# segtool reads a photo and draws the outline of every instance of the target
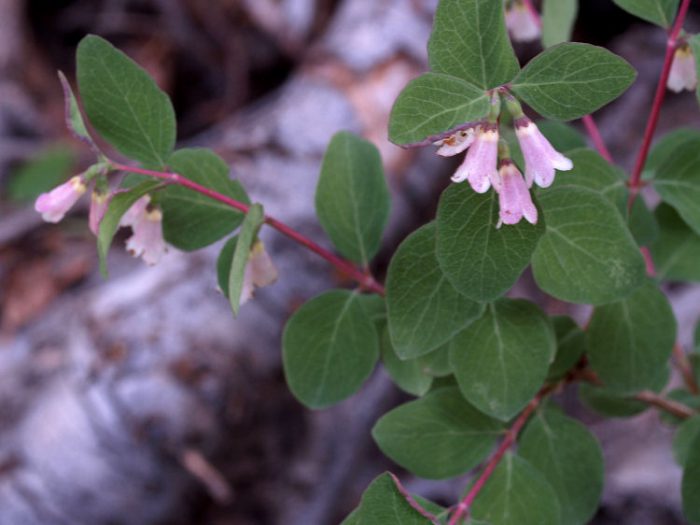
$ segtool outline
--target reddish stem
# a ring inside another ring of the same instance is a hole
[[[685,385],[692,394],[696,395],[700,394],[700,388],[695,378],[695,375],[692,367],[684,351],[680,344],[676,343],[674,346],[673,351],[674,360],[677,368],[682,375]]]
[[[507,432],[505,437],[494,454],[489,460],[481,474],[467,494],[458,505],[455,512],[450,519],[448,525],[457,525],[461,519],[467,517],[469,509],[471,505],[486,483],[491,476],[505,454],[516,441],[518,435],[522,428],[540,404],[554,389],[555,385],[544,386],[520,414]]]
[[[652,107],[645,131],[641,147],[635,163],[629,183],[630,193],[627,209],[631,208],[642,186],[641,175],[647,159],[654,133],[658,123],[661,109],[665,96],[667,83],[677,44],[678,37],[682,29],[690,4],[690,0],[682,0],[675,22],[669,34],[662,71],[657,87]]]
[[[609,163],[613,164],[614,162],[613,158],[604,141],[597,125],[592,115],[587,115],[582,118],[585,128],[595,147],[603,158],[605,158]]]
[[[385,291],[383,286],[375,280],[373,276],[358,269],[354,264],[339,257],[320,246],[312,240],[273,217],[265,216],[265,223],[325,259],[341,272],[359,283],[362,288],[384,296]],[[154,171],[112,162],[112,169],[144,175],[164,180],[171,184],[175,184],[185,187],[231,207],[244,213],[248,212],[250,206],[210,189],[176,173]]]
[[[652,256],[650,251],[647,247],[643,246],[639,248],[644,259],[646,267],[647,275],[651,277],[656,277],[656,271]]]

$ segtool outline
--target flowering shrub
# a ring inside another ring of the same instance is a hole
[[[86,36],[77,51],[77,84],[87,117],[100,138],[132,162],[125,164],[112,160],[91,138],[68,82],[62,76],[69,128],[95,152],[97,162],[86,171],[38,198],[35,209],[49,222],[57,222],[91,188],[90,222],[105,275],[107,254],[118,227],[132,228],[126,249],[149,264],[156,264],[170,245],[185,251],[197,250],[227,237],[215,271],[235,315],[257,288],[274,282],[278,272],[256,234],[266,224],[321,256],[357,283],[355,290],[334,289],[301,305],[285,326],[282,344],[284,370],[290,390],[305,406],[318,410],[353,396],[381,361],[396,385],[417,398],[390,411],[375,424],[372,434],[381,451],[403,468],[428,479],[447,479],[474,470],[474,477],[463,499],[447,509],[407,493],[396,476],[387,473],[374,480],[345,524],[566,524],[586,524],[596,510],[603,487],[604,461],[597,438],[548,399],[571,383],[580,383],[579,396],[596,411],[612,417],[631,415],[650,406],[671,414],[678,427],[674,453],[683,468],[683,507],[689,522],[700,523],[700,353],[686,354],[676,342],[676,320],[661,285],[670,281],[700,281],[700,132],[677,130],[650,147],[666,90],[696,89],[700,37],[682,32],[690,0],[614,0],[622,8],[668,31],[668,44],[657,92],[633,172],[624,178],[601,139],[591,114],[623,94],[636,77],[628,62],[603,48],[568,41],[577,8],[576,0],[545,0],[541,17],[528,0],[440,0],[428,49],[431,70],[410,82],[395,102],[389,125],[389,139],[403,147],[436,146],[438,156],[465,155],[438,207],[436,218],[407,237],[392,257],[384,287],[369,271],[388,218],[390,198],[376,147],[345,131],[333,136],[322,165],[315,198],[318,219],[340,256],[332,253],[265,213],[211,150],[174,148],[176,123],[170,100],[136,64],[100,37]],[[567,317],[550,317],[531,301],[505,297],[528,266],[540,290],[561,301],[594,306],[584,328]],[[508,35],[517,41],[542,39],[545,50],[521,68]],[[685,387],[665,396],[669,362],[673,354]],[[588,149],[581,134],[562,122],[583,118],[597,151]],[[645,185],[663,201],[653,212],[638,195]],[[535,123],[523,110],[523,103],[542,118]]]

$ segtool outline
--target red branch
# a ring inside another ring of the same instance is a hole
[[[269,216],[265,216],[265,223],[323,258],[341,272],[359,283],[362,288],[381,295],[385,293],[384,287],[375,280],[373,276],[358,269],[354,264],[339,257],[322,247],[307,237],[278,220]],[[112,162],[112,167],[116,170],[140,174],[164,180],[171,184],[175,184],[185,187],[244,213],[248,212],[250,206],[210,189],[176,173],[154,171]]]
[[[491,476],[505,454],[516,441],[519,433],[527,421],[543,400],[554,390],[556,385],[547,385],[541,389],[520,414],[507,432],[505,437],[494,454],[489,460],[481,474],[467,494],[458,505],[455,512],[450,519],[448,525],[457,525],[462,518],[467,516],[470,506],[473,502]]]
[[[679,35],[682,29],[690,4],[690,0],[683,0],[674,24],[669,34],[662,71],[657,87],[652,107],[645,131],[641,147],[629,182],[630,194],[628,204],[628,210],[632,207],[642,185],[641,180],[641,175],[647,159],[654,133],[656,129],[661,109],[666,93],[668,79]]]

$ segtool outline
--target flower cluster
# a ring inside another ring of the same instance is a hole
[[[460,183],[466,180],[476,193],[486,193],[492,186],[499,195],[500,219],[497,227],[516,224],[523,218],[534,225],[538,221],[537,210],[532,201],[529,189],[534,184],[543,188],[551,187],[557,170],[566,171],[573,169],[572,161],[557,151],[540,131],[534,122],[523,114],[519,104],[512,96],[508,95],[506,101],[514,116],[515,131],[525,162],[525,172],[524,177],[509,157],[506,145],[500,140],[496,114],[500,112],[500,104],[492,104],[496,111],[490,118],[466,130],[462,130],[434,144],[439,147],[437,153],[442,156],[452,156],[467,150],[464,160],[451,178],[452,182]],[[499,155],[499,141],[502,151]]]
[[[162,215],[159,209],[149,205],[151,197],[145,196],[132,205],[122,219],[119,225],[131,227],[133,234],[127,241],[127,250],[136,257],[142,257],[147,264],[156,264],[167,250],[162,231]],[[89,176],[82,174],[73,177],[49,192],[40,195],[35,202],[35,210],[42,214],[42,218],[47,222],[56,223],[61,221],[87,190]],[[92,193],[89,214],[89,228],[96,236],[99,232],[99,226],[107,210],[112,194],[95,189]]]

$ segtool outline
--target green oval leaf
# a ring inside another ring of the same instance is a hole
[[[167,242],[182,250],[191,251],[203,248],[217,241],[239,227],[245,217],[243,213],[227,205],[187,188],[177,185],[170,185],[162,192],[159,201],[163,210],[163,233]],[[221,158],[210,150],[198,148],[189,148],[176,151],[168,160],[171,169],[184,177],[233,199],[248,204],[249,200],[245,191],[238,181],[229,180],[229,167]]]
[[[597,510],[603,487],[604,468],[602,451],[597,440],[584,425],[554,410],[540,410],[530,421],[520,440],[518,451],[520,455],[545,476],[557,494],[561,509],[561,523],[569,525],[582,525],[588,523]]]
[[[428,353],[447,342],[458,332],[483,313],[483,305],[472,301],[455,290],[440,269],[435,256],[435,223],[430,223],[412,233],[400,246],[392,258],[387,275],[387,299],[388,322],[392,342],[397,353],[403,359],[417,357]]]
[[[385,473],[378,477],[372,482],[363,495],[359,507],[344,520],[341,525],[437,525],[437,521],[432,520],[426,511],[422,510],[416,501],[398,487],[395,480],[391,474]]]
[[[162,168],[174,147],[176,132],[175,114],[169,98],[143,69],[104,39],[94,35],[89,35],[81,40],[77,52],[77,80],[87,116],[94,127],[106,141],[127,157],[137,160],[147,165]]]
[[[593,112],[617,98],[631,85],[636,76],[635,70],[622,58],[601,47],[578,43],[563,43],[548,49],[529,62],[513,81],[512,88],[514,92],[536,111],[543,116],[560,120],[572,120]]]
[[[682,491],[683,513],[690,523],[695,524],[700,524],[700,497],[697,496],[700,494],[700,435],[696,435],[690,447],[690,452],[687,456],[682,480]]]
[[[686,128],[682,128],[670,132],[666,134],[654,143],[649,155],[643,171],[643,179],[650,179],[655,178],[659,170],[665,166],[675,155],[675,150],[685,144],[693,144],[700,139],[700,134],[697,130]]]
[[[667,162],[657,167],[656,176],[653,182],[655,188],[661,196],[663,200],[675,208],[684,220],[696,233],[700,235],[700,195],[700,156],[698,152],[700,148],[700,133],[691,138],[687,136],[665,156]]]
[[[542,219],[536,226],[522,221],[519,225],[496,228],[498,221],[498,195],[493,191],[483,194],[476,193],[466,184],[453,184],[442,194],[437,213],[437,234],[436,255],[441,268],[445,275],[459,292],[476,301],[490,301],[504,294],[517,280],[528,264],[540,238],[545,230]]]
[[[389,123],[389,139],[399,145],[408,145],[422,142],[427,139],[437,139],[438,135],[468,122],[474,122],[486,116],[489,109],[489,100],[485,91],[461,79],[442,74],[427,73],[411,81],[398,97],[393,106]]]
[[[548,319],[536,305],[523,300],[500,299],[488,306],[483,316],[454,338],[450,347],[450,362],[461,391],[467,400],[484,413],[502,420],[508,420],[526,406],[542,385],[555,352],[555,337]]]
[[[700,236],[690,229],[673,208],[663,203],[655,211],[654,215],[659,225],[659,235],[656,241],[651,246],[652,257],[655,263],[656,275],[661,279],[675,281],[700,281]]]
[[[556,493],[545,477],[525,460],[509,452],[503,458],[473,503],[471,514],[476,519],[483,520],[491,525],[561,525],[560,506]]]
[[[427,393],[432,385],[433,379],[432,375],[426,373],[424,363],[418,359],[401,360],[390,341],[388,330],[385,330],[382,335],[381,348],[381,354],[382,360],[387,372],[395,384],[402,390],[412,395],[419,397]]]
[[[250,255],[251,248],[257,237],[257,233],[264,222],[265,218],[263,207],[259,204],[253,204],[245,216],[240,232],[237,238],[236,246],[233,255],[227,281],[227,288],[229,301],[235,317],[237,316],[240,308],[240,299],[243,288],[245,271]]]
[[[670,28],[674,20],[678,10],[679,0],[613,0],[619,7],[632,14],[647,21],[665,28]]]
[[[378,150],[373,144],[347,132],[340,132],[333,137],[324,157],[315,197],[317,215],[322,226],[340,253],[356,262],[365,265],[373,258],[379,248],[383,231],[387,221],[390,207],[390,198]]]
[[[579,361],[586,350],[585,332],[569,317],[563,316],[558,316],[552,318],[554,328],[557,340],[557,348],[555,360],[550,366],[547,378],[549,380],[555,380],[564,377]]]
[[[419,476],[430,479],[445,479],[459,475],[473,468],[487,456],[502,431],[502,425],[478,411],[466,402],[456,387],[445,387],[432,392],[423,398],[400,406],[390,411],[379,419],[372,431],[373,438],[384,453],[398,464]]]
[[[431,37],[428,46],[429,61],[432,70],[438,73],[443,73],[463,79],[485,89],[490,89],[507,83],[518,73],[519,65],[505,28],[503,2],[488,0],[442,0],[438,5]]]
[[[564,186],[541,193],[539,200],[546,224],[546,231],[535,251],[532,262],[535,280],[543,290],[559,299],[574,303],[593,304],[603,304],[620,299],[628,295],[643,283],[645,276],[645,264],[636,244],[619,213],[609,201],[594,191],[582,187]]]
[[[334,290],[316,297],[302,306],[287,322],[282,339],[284,372],[290,389],[297,399],[310,408],[323,408],[339,402],[356,392],[372,372],[379,355],[378,335],[375,326],[369,317],[357,294],[343,290]]]
[[[653,387],[659,371],[670,357],[676,336],[676,320],[666,297],[653,282],[648,282],[625,300],[595,308],[587,332],[588,354],[591,368],[595,371],[608,389],[620,393],[631,393]]]
[[[678,428],[673,440],[673,450],[676,461],[680,466],[685,466],[690,455],[693,442],[700,437],[700,414],[684,421]]]
[[[542,11],[542,39],[544,47],[549,47],[570,40],[573,27],[578,11],[578,0],[544,0]]]

